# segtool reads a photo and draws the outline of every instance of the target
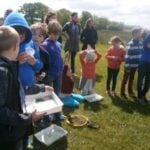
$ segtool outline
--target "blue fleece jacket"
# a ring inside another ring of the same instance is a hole
[[[15,28],[17,25],[17,27],[21,27],[25,29],[26,31],[26,36],[25,40],[21,43],[20,42],[20,46],[19,53],[25,52],[27,48],[28,49],[33,49],[34,53],[35,63],[34,65],[31,65],[26,62],[22,64],[19,65],[19,77],[21,82],[24,87],[30,87],[34,85],[35,83],[35,73],[40,71],[40,70],[42,67],[42,63],[41,63],[39,54],[37,48],[31,39],[32,39],[32,33],[29,27],[27,22],[21,13],[15,12],[11,12],[6,18],[4,22],[4,26],[5,25],[11,26]]]
[[[141,61],[149,62],[150,64],[150,33],[148,33],[144,39],[143,41],[144,49],[141,59]]]
[[[47,39],[43,42],[43,44],[42,45],[49,54],[49,71],[48,71],[50,74],[50,76],[54,76],[53,77],[61,75],[63,70],[63,61],[61,55],[61,45],[58,41],[54,41]]]

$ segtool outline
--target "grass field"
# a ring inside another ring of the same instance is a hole
[[[150,150],[150,141],[149,143],[150,135],[150,105],[142,106],[134,101],[131,97],[126,102],[120,98],[120,87],[122,78],[123,70],[123,64],[122,64],[118,78],[116,91],[118,95],[117,97],[113,98],[108,97],[105,93],[106,87],[106,71],[107,63],[104,57],[106,51],[109,46],[103,45],[97,45],[97,49],[102,53],[102,59],[98,62],[96,72],[96,79],[95,92],[100,94],[104,97],[103,101],[96,103],[92,103],[90,104],[86,102],[82,103],[79,108],[72,109],[70,108],[64,108],[62,112],[66,115],[67,113],[74,114],[81,114],[87,116],[91,120],[96,122],[100,125],[100,129],[92,129],[87,127],[79,128],[73,128],[64,121],[62,123],[62,127],[68,131],[67,142],[67,150]],[[76,72],[78,76],[80,76],[80,65],[78,55],[76,58]],[[134,84],[134,88],[136,91],[136,81]],[[76,86],[79,79],[79,77],[76,80]],[[75,88],[76,91],[79,92],[79,88]],[[148,96],[150,99],[150,91]],[[62,150],[61,148],[57,149],[58,150]],[[54,150],[56,149],[51,149]]]
[[[120,86],[122,78],[123,70],[123,66],[122,64],[118,78],[116,91],[119,97],[111,98],[105,95],[106,83],[106,68],[107,64],[104,57],[107,46],[101,45],[97,45],[97,47],[103,56],[97,65],[96,73],[96,80],[95,91],[105,97],[102,102],[98,103],[89,104],[85,102],[81,104],[79,108],[73,109],[64,109],[64,114],[68,112],[72,114],[81,114],[87,116],[90,120],[95,121],[100,124],[100,128],[96,130],[97,129],[91,129],[86,127],[82,128],[73,128],[67,125],[65,121],[61,124],[68,132],[68,150],[146,150],[150,149],[150,141],[149,143],[150,135],[150,105],[145,106],[141,106],[141,105],[137,103],[131,98],[124,102],[120,97]],[[76,59],[76,71],[79,76],[80,74],[80,66],[79,61],[77,56]],[[133,88],[136,90],[136,81]],[[150,98],[150,91],[147,96]]]

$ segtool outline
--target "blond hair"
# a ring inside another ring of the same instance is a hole
[[[62,31],[62,27],[58,21],[57,20],[53,20],[49,22],[48,27],[48,34],[52,34],[50,33],[56,34],[60,34]]]
[[[20,40],[19,36],[17,32],[14,28],[6,26],[0,26],[0,53],[4,51],[9,50],[14,46],[17,46],[15,45],[19,44]]]
[[[47,33],[47,25],[44,23],[36,23],[31,25],[31,30],[33,34],[37,34],[36,33],[38,30],[42,36],[46,37]]]

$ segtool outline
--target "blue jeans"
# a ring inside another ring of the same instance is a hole
[[[138,98],[144,98],[150,87],[150,62],[147,62],[141,61],[139,65],[138,76],[137,89],[138,93],[137,97],[138,95]]]

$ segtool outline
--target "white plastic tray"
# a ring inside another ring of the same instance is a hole
[[[25,111],[29,113],[33,112],[36,109],[38,113],[46,112],[48,114],[52,114],[57,112],[61,112],[62,110],[63,103],[61,101],[54,92],[48,93],[40,92],[42,93],[31,95],[26,96],[25,104],[26,102],[26,107]]]

